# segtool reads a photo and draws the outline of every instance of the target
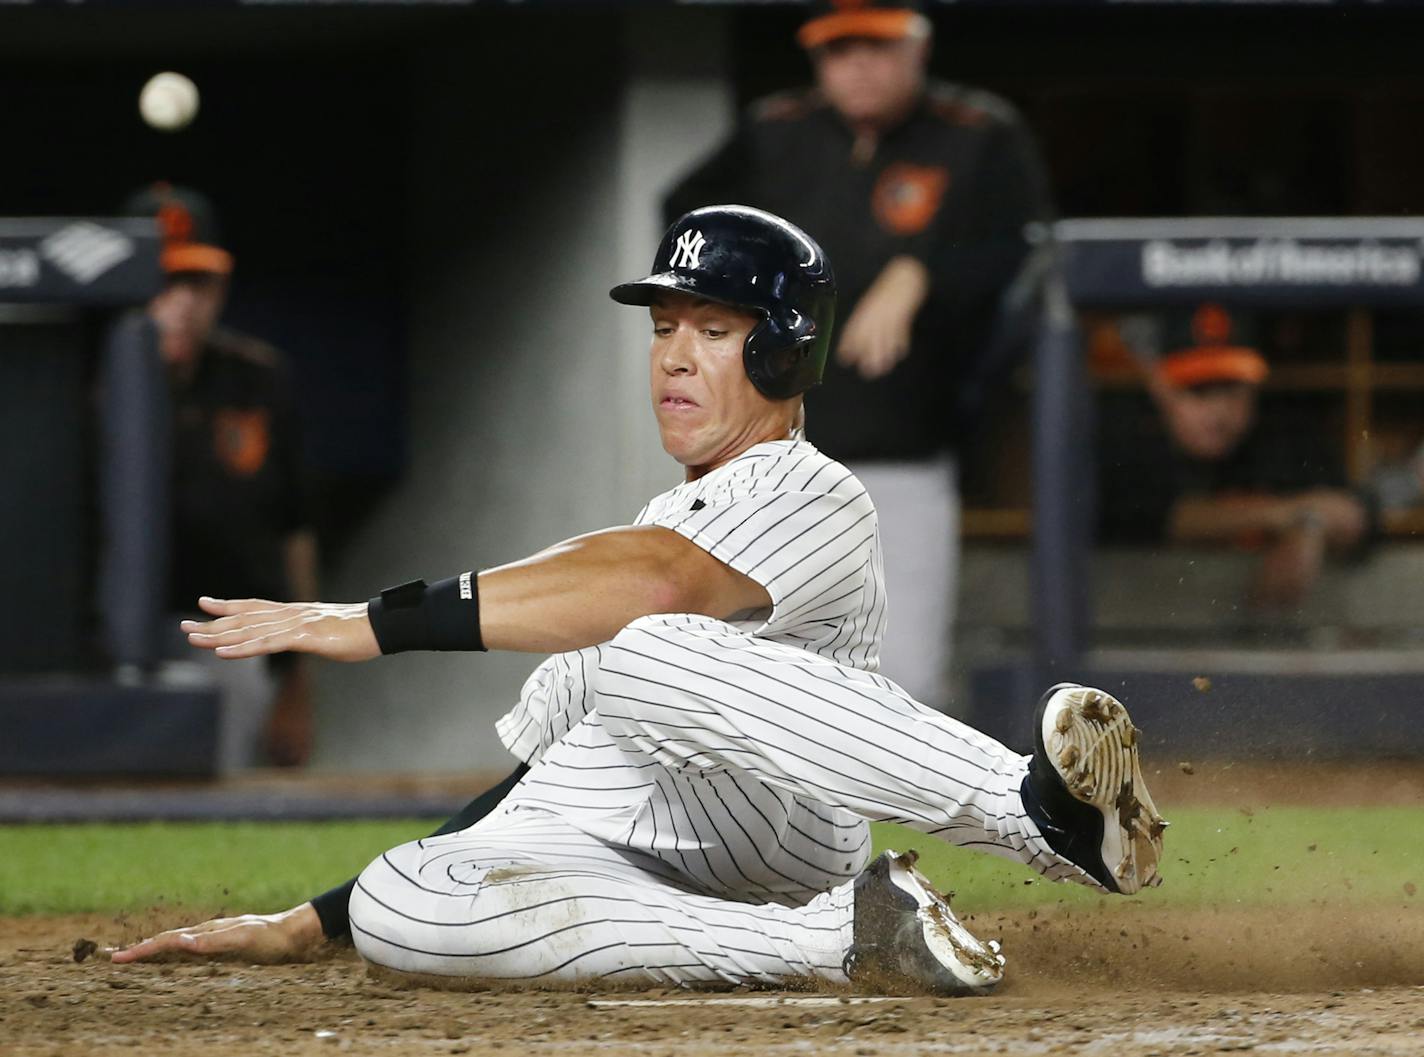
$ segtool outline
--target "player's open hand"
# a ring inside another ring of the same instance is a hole
[[[248,915],[210,920],[193,926],[169,930],[129,946],[107,951],[111,961],[120,964],[186,955],[203,958],[227,956],[255,962],[274,962],[302,960],[323,942],[320,920],[311,904],[307,903],[287,911],[269,915]]]
[[[216,618],[208,621],[186,620],[179,625],[192,645],[213,650],[221,657],[235,659],[289,651],[309,653],[339,661],[364,661],[380,655],[380,649],[367,616],[367,603],[343,604],[311,602],[282,603],[260,599],[227,600],[204,597],[198,601],[202,610]]]

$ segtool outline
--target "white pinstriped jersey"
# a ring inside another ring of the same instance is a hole
[[[653,499],[637,516],[635,525],[659,525],[672,529],[764,587],[774,603],[771,609],[738,615],[728,622],[746,632],[807,651],[856,669],[876,672],[886,620],[886,601],[875,510],[869,496],[852,473],[805,441],[782,440],[760,444],[696,481],[683,483]],[[497,723],[501,739],[515,756],[532,764],[591,710],[590,680],[604,659],[605,645],[551,656],[525,682],[519,703]]]

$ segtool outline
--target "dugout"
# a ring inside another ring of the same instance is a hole
[[[0,7],[0,89],[22,103],[5,112],[0,214],[104,213],[136,186],[161,176],[202,188],[216,201],[237,258],[229,320],[290,354],[306,419],[325,548],[324,586],[341,599],[449,567],[456,552],[493,564],[551,541],[627,518],[668,479],[637,394],[627,349],[644,340],[640,322],[608,311],[609,277],[642,273],[658,233],[656,197],[756,96],[805,81],[806,63],[792,40],[804,8],[790,4],[368,3],[37,3]],[[1018,105],[1040,138],[1063,216],[1390,214],[1415,210],[1424,180],[1424,144],[1414,132],[1424,93],[1417,53],[1424,13],[1409,4],[994,3],[935,3],[935,73],[991,88]],[[477,669],[451,658],[394,659],[376,669],[327,668],[321,675],[322,766],[462,769],[503,762],[489,729],[528,674],[526,657],[481,657]],[[960,658],[989,665],[1032,648],[1025,495],[969,507],[970,553],[962,595],[987,630],[962,644]],[[160,134],[141,125],[133,103],[146,76],[171,67],[194,77],[204,94],[199,120],[182,134]]]
[[[163,378],[100,376],[99,361],[120,358],[157,362],[154,330],[123,310],[146,301],[160,286],[158,231],[151,220],[104,217],[0,218],[0,449],[6,453],[0,488],[0,593],[10,600],[0,617],[0,774],[209,773],[216,747],[218,703],[215,690],[116,682],[116,666],[150,661],[149,630],[127,619],[128,598],[103,590],[97,556],[101,546],[142,580],[161,584],[160,566],[167,544],[154,527],[120,515],[123,506],[152,504],[168,487],[147,449],[155,440],[147,425],[154,402],[164,399]],[[134,389],[126,419],[99,424],[92,411],[95,383]],[[101,496],[95,482],[101,458],[132,468]],[[100,627],[111,630],[107,645],[97,642]]]
[[[1378,318],[1424,310],[1424,222],[1399,218],[1220,218],[1068,219],[1053,229],[1055,268],[1049,277],[1033,361],[1033,510],[1000,511],[1004,520],[1033,519],[1033,578],[1021,598],[1032,608],[1033,661],[980,667],[972,677],[974,723],[1008,743],[1021,744],[1020,717],[1006,714],[996,702],[1033,698],[1035,688],[1063,678],[1101,686],[1130,699],[1152,745],[1188,756],[1232,757],[1257,755],[1418,756],[1424,753],[1424,663],[1411,646],[1423,625],[1424,507],[1390,512],[1383,519],[1384,541],[1367,567],[1344,572],[1312,609],[1294,615],[1303,630],[1325,623],[1397,631],[1387,646],[1352,646],[1339,635],[1303,637],[1291,648],[1258,644],[1247,624],[1236,624],[1232,643],[1191,644],[1191,623],[1178,620],[1178,610],[1215,608],[1232,586],[1212,553],[1175,548],[1094,553],[1092,530],[1096,497],[1091,451],[1097,391],[1132,382],[1109,375],[1090,380],[1079,316],[1192,306],[1211,301],[1235,308],[1337,312],[1343,321],[1335,361],[1280,365],[1275,386],[1313,399],[1323,410],[1304,424],[1331,434],[1354,483],[1363,481],[1375,467],[1377,450],[1424,438],[1424,372],[1417,352],[1375,340]],[[1110,629],[1155,620],[1188,647],[1124,648]],[[974,614],[987,623],[1014,619],[991,605]],[[970,599],[1009,595],[969,587]]]

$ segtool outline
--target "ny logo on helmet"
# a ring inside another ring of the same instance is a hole
[[[701,232],[688,230],[679,235],[674,246],[669,266],[673,268],[698,268],[700,254],[705,245],[705,240]]]

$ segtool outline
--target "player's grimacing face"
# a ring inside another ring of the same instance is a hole
[[[758,391],[747,376],[743,364],[743,343],[760,318],[739,309],[671,292],[662,296],[650,309],[653,330],[650,353],[651,397],[664,449],[686,468],[691,480],[736,457],[757,443],[787,436],[789,420],[788,401],[772,401]]]

